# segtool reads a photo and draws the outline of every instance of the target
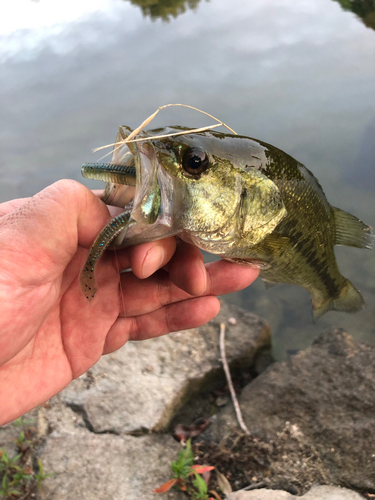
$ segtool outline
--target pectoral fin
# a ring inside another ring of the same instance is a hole
[[[335,245],[351,246],[361,248],[372,249],[374,242],[374,235],[371,227],[365,224],[360,220],[354,216],[336,207],[333,207],[336,229],[336,234]]]
[[[270,281],[263,279],[264,284],[266,289],[267,290],[271,288],[272,288],[278,284],[278,283]]]

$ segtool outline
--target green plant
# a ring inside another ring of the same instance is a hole
[[[19,497],[24,491],[25,487],[31,478],[30,473],[33,471],[29,468],[24,468],[19,465],[22,457],[22,453],[18,454],[14,458],[10,458],[4,450],[0,450],[0,477],[1,481],[0,492],[0,497],[4,497],[6,499],[11,499],[12,496]]]
[[[13,426],[18,427],[22,427],[18,436],[15,440],[16,445],[21,452],[25,452],[31,447],[32,443],[32,439],[35,434],[37,430],[30,425],[34,423],[34,420],[29,419],[27,420],[21,417],[13,422]]]
[[[46,478],[51,477],[55,474],[53,473],[44,474],[44,469],[40,458],[37,459],[39,470],[39,472],[35,474],[35,478],[38,491],[41,491],[42,486],[43,482]]]
[[[174,462],[172,462],[171,466],[174,477],[159,487],[154,490],[154,493],[164,493],[168,491],[174,486],[187,493],[191,500],[214,500],[214,498],[208,496],[208,489],[207,484],[201,474],[208,472],[215,468],[212,466],[193,465],[194,461],[194,457],[191,445],[191,440],[188,438],[185,448],[179,452],[178,459]],[[210,492],[219,500],[221,500],[219,496],[216,492]]]
[[[32,437],[36,430],[25,425],[31,422],[19,419],[13,424],[22,428],[15,442],[20,453],[11,459],[5,450],[0,450],[0,497],[9,500],[15,500],[22,496],[22,498],[27,498],[33,491],[36,487],[40,491],[42,484],[45,479],[54,474],[45,474],[41,460],[38,457],[38,471],[33,471],[32,467],[25,465],[30,454],[30,450],[33,444]]]

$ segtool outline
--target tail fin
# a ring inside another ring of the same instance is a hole
[[[324,314],[330,310],[353,313],[357,312],[363,309],[365,302],[361,294],[352,284],[349,280],[345,279],[338,298],[333,299],[329,298],[325,301],[321,303],[312,302],[313,310],[313,319],[314,323]]]

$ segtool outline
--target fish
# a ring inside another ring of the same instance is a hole
[[[330,205],[318,180],[303,164],[276,147],[254,138],[215,131],[190,133],[187,127],[174,126],[139,132],[136,142],[125,142],[133,130],[126,126],[120,126],[111,162],[106,164],[85,164],[82,168],[82,176],[107,181],[102,200],[107,204],[122,208],[123,212],[112,220],[102,231],[93,244],[80,278],[81,288],[87,299],[92,301],[97,290],[94,273],[96,264],[106,248],[122,248],[171,236],[178,236],[182,240],[234,263],[258,267],[262,278],[268,287],[278,283],[292,284],[305,288],[311,294],[313,322],[330,310],[354,313],[361,310],[365,303],[361,293],[339,271],[334,251],[334,245],[340,245],[371,249],[374,243],[373,229],[351,214]]]

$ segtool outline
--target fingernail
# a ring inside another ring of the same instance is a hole
[[[143,278],[147,278],[160,268],[164,263],[164,249],[160,246],[156,246],[151,248],[146,255],[142,268],[142,272]]]
[[[203,261],[201,261],[200,264],[203,279],[202,282],[202,290],[201,295],[202,295],[206,292],[207,288],[207,273],[205,265]]]

